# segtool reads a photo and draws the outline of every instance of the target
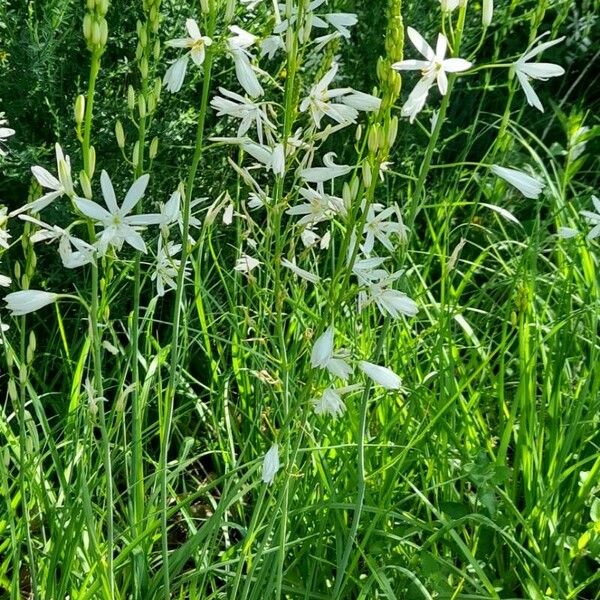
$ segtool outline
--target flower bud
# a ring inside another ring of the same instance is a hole
[[[75,122],[80,126],[83,122],[85,114],[85,97],[81,94],[76,97],[74,112]]]
[[[94,11],[95,7],[95,0],[87,0],[86,3],[87,9],[90,11]]]
[[[21,275],[21,267],[20,262],[16,262],[14,266],[14,271],[15,279],[19,279]]]
[[[145,118],[146,114],[146,102],[144,97],[141,93],[138,97],[138,112],[141,119]]]
[[[351,181],[350,186],[351,190],[352,198],[356,198],[358,194],[359,184],[360,186],[359,181],[357,177],[354,177]]]
[[[158,152],[158,147],[159,141],[158,137],[154,137],[151,142],[149,150],[149,157],[152,161],[155,158]]]
[[[130,111],[133,111],[135,106],[135,93],[134,89],[132,85],[129,85],[128,88],[127,101],[127,105]]]
[[[83,34],[85,39],[88,43],[91,41],[92,31],[92,16],[88,13],[84,16],[83,23]]]
[[[115,134],[118,146],[121,149],[123,149],[125,145],[125,136],[122,124],[119,119],[118,121],[117,119],[115,126]]]
[[[90,41],[92,45],[96,46],[100,45],[101,39],[101,28],[98,22],[94,21],[91,26]]]
[[[140,74],[142,78],[144,80],[148,78],[148,69],[149,71],[148,63],[148,59],[144,56],[143,56],[140,61],[139,66]]]
[[[89,152],[89,165],[88,167],[90,179],[93,176],[95,170],[96,160],[96,152],[94,147],[90,145]]]
[[[379,128],[377,124],[375,124],[369,129],[368,140],[368,145],[369,151],[373,154],[377,153],[378,145],[378,130]]]
[[[85,198],[91,199],[92,195],[91,183],[86,171],[82,170],[79,175],[79,179],[82,190]]]
[[[96,4],[96,8],[99,15],[103,17],[107,14],[109,5],[109,1],[107,0],[97,0]]]
[[[133,166],[136,167],[139,165],[140,158],[139,145],[139,141],[136,141],[133,148],[132,157]]]
[[[363,183],[365,187],[366,188],[370,188],[370,187],[372,183],[372,175],[371,168],[368,162],[366,161],[365,161],[362,166],[362,173]]]
[[[16,403],[18,400],[18,393],[14,379],[10,379],[8,383],[8,393],[11,400],[12,401]]]
[[[108,38],[108,28],[107,21],[103,18],[100,23],[100,40],[99,44],[103,47],[106,46]]]
[[[362,135],[362,125],[360,124],[356,127],[355,134],[355,139],[357,143],[360,142]]]
[[[141,46],[145,48],[147,44],[148,40],[148,38],[147,33],[145,28],[143,28],[138,34]]]
[[[210,9],[209,4],[209,0],[200,0],[200,4],[201,10],[203,13],[209,13]]]
[[[150,114],[154,113],[154,112],[156,108],[156,103],[155,96],[153,91],[148,92],[147,105],[147,113]]]
[[[387,141],[388,147],[392,147],[396,139],[398,131],[398,118],[395,116],[390,119],[387,135]]]
[[[387,140],[386,133],[383,127],[378,127],[378,147],[381,148],[385,148]]]
[[[158,61],[160,57],[160,48],[161,48],[159,39],[156,39],[154,43],[153,52],[153,57],[155,61]]]
[[[487,28],[492,22],[494,6],[493,5],[493,0],[483,0],[482,9],[482,22],[483,26]]]
[[[225,13],[225,19],[226,21],[230,21],[235,16],[236,0],[227,0],[227,3]]]
[[[23,274],[20,281],[22,290],[26,290],[29,289],[30,282],[30,278],[27,274]]]

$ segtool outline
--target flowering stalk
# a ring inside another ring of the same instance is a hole
[[[205,122],[209,97],[213,59],[213,50],[208,46],[203,64],[202,94],[197,126],[194,153],[187,179],[183,201],[183,215],[181,265],[177,275],[175,297],[172,321],[173,325],[170,355],[169,378],[163,401],[163,421],[161,429],[159,468],[160,477],[161,515],[161,534],[163,581],[164,585],[163,594],[166,600],[170,599],[170,577],[168,565],[168,524],[167,520],[168,494],[167,454],[169,448],[179,361],[179,334],[185,278],[185,267],[189,254],[189,237],[191,204],[196,174],[204,149],[203,143]],[[217,9],[214,2],[209,3],[208,28],[209,36],[214,34],[216,23]]]

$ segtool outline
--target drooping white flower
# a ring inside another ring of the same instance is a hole
[[[300,103],[300,110],[304,112],[309,111],[316,127],[320,129],[322,116],[328,116],[341,125],[348,125],[355,122],[358,116],[358,111],[373,111],[378,110],[382,100],[372,95],[356,91],[351,88],[342,88],[328,89],[338,71],[339,65],[335,62],[329,71],[311,89],[308,96]],[[330,101],[337,98],[337,102]]]
[[[274,443],[264,456],[262,470],[262,481],[268,485],[272,484],[280,467],[279,453],[278,444]]]
[[[344,359],[334,355],[334,329],[332,325],[316,340],[311,353],[311,366],[314,368],[326,369],[333,375],[346,381],[352,372],[352,369]]]
[[[11,216],[17,215],[26,211],[39,212],[48,206],[56,199],[64,195],[74,198],[74,192],[71,174],[71,168],[69,156],[64,156],[61,146],[57,143],[55,147],[56,160],[57,164],[58,179],[52,175],[49,171],[40,166],[32,166],[31,170],[38,183],[44,188],[52,190],[39,198],[11,212]]]
[[[352,169],[352,167],[347,165],[338,165],[333,161],[337,154],[334,152],[328,152],[323,158],[324,167],[313,167],[300,170],[300,177],[310,183],[321,183],[348,174]]]
[[[163,83],[171,93],[176,93],[181,89],[187,69],[190,56],[194,63],[199,67],[204,63],[206,52],[206,48],[212,44],[211,38],[207,36],[202,36],[197,23],[194,19],[188,18],[186,21],[186,26],[188,37],[172,39],[166,42],[167,46],[179,48],[189,48],[189,51],[171,64],[164,76]]]
[[[263,264],[257,259],[252,257],[245,254],[242,254],[240,258],[237,259],[233,270],[244,273],[249,273],[261,264]]]
[[[378,257],[356,262],[361,267],[357,270],[356,265],[353,271],[359,280],[366,288],[359,293],[358,304],[360,311],[374,302],[383,315],[388,315],[394,318],[399,318],[403,315],[408,316],[415,316],[418,312],[418,305],[406,294],[391,287],[396,280],[402,275],[404,271],[398,271],[389,275],[384,269],[379,268],[383,260]]]
[[[314,412],[318,415],[328,415],[335,419],[343,415],[346,409],[345,405],[339,393],[334,388],[326,388],[319,399],[313,399]]]
[[[75,198],[74,202],[77,208],[87,217],[100,223],[104,229],[100,234],[97,244],[100,253],[104,254],[109,246],[113,246],[117,251],[122,249],[123,243],[126,242],[138,251],[145,253],[147,250],[144,242],[136,227],[157,224],[161,223],[161,214],[151,214],[129,215],[143,196],[149,180],[149,174],[143,175],[134,182],[127,193],[121,207],[118,206],[114,189],[108,174],[103,170],[100,178],[102,191],[107,209],[101,206],[95,202],[81,198]]]
[[[11,283],[11,281],[10,277],[0,274],[0,287],[9,287]]]
[[[600,237],[600,199],[594,195],[592,197],[592,201],[596,212],[589,211],[585,210],[579,212],[582,216],[586,217],[593,226],[592,228],[586,236],[586,239],[591,240]]]
[[[410,39],[413,44],[426,60],[404,60],[393,64],[392,68],[399,71],[410,70],[420,70],[422,77],[408,99],[402,110],[402,114],[411,117],[411,121],[422,108],[426,100],[429,90],[436,81],[440,94],[445,95],[448,87],[448,73],[456,73],[468,70],[473,65],[469,61],[459,58],[445,58],[448,45],[448,40],[442,33],[438,34],[435,52],[415,29],[408,27],[407,32]]]
[[[544,188],[543,184],[533,177],[517,169],[508,168],[497,165],[492,165],[490,170],[497,176],[501,178],[517,189],[527,198],[534,199],[538,198]]]
[[[39,290],[24,290],[11,293],[4,297],[6,304],[6,308],[11,311],[12,316],[21,316],[38,310],[46,306],[55,302],[59,298],[58,294],[48,292]]]
[[[390,369],[364,360],[359,362],[359,368],[371,379],[377,384],[387,389],[399,389],[401,386],[401,378]]]
[[[566,38],[562,37],[555,40],[543,43],[532,49],[528,49],[514,64],[515,73],[525,93],[528,104],[535,107],[542,112],[545,112],[542,104],[530,83],[530,79],[540,80],[544,81],[551,77],[555,77],[563,75],[565,71],[561,66],[551,63],[535,63],[527,62],[545,50],[563,41]],[[546,33],[536,39],[534,43],[540,40]]]
[[[283,175],[285,172],[285,154],[283,144],[279,143],[272,147],[267,145],[254,143],[249,141],[243,141],[240,146],[249,154],[276,175]]]
[[[442,11],[447,12],[451,12],[453,11],[459,6],[460,0],[440,0],[441,7]]]
[[[257,37],[241,28],[237,26],[230,26],[230,30],[234,35],[228,39],[228,47],[230,55],[233,59],[237,78],[240,84],[251,98],[255,98],[264,94],[264,90],[259,82],[251,62],[251,54],[247,49],[257,41]]]
[[[505,219],[516,224],[520,224],[519,220],[514,216],[511,212],[504,208],[493,204],[483,203],[482,201],[481,205],[495,212],[500,215]]]
[[[269,134],[274,131],[275,127],[268,118],[266,113],[260,105],[236,93],[227,90],[223,88],[219,88],[220,93],[225,97],[215,96],[211,101],[211,105],[217,112],[217,116],[227,115],[241,120],[237,133],[238,137],[244,137],[252,126],[256,126],[258,141],[263,144],[263,133],[264,129]]]

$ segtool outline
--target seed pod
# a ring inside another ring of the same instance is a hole
[[[74,112],[75,122],[80,126],[83,122],[85,114],[85,97],[81,94],[76,97]]]
[[[125,136],[122,124],[119,119],[118,121],[117,119],[115,126],[115,134],[118,146],[121,149],[123,149],[125,145]]]

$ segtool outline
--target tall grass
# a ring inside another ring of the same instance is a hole
[[[211,0],[195,3],[58,1],[0,7],[7,52],[0,92],[13,134],[2,162],[9,217],[0,223],[12,236],[0,251],[0,274],[11,277],[10,292],[34,290],[56,293],[38,311],[22,309],[29,296],[6,296],[14,317],[3,309],[0,433],[0,598],[64,599],[464,598],[583,599],[600,597],[600,379],[598,243],[592,196],[598,179],[596,99],[584,87],[595,83],[593,2],[496,1],[491,24],[477,2],[414,3],[389,0],[380,6],[348,0],[327,3]],[[64,182],[68,165],[40,147],[37,136],[42,89],[30,85],[21,97],[8,96],[18,83],[8,76],[43,50],[67,49],[76,64],[50,70],[46,102],[55,118],[52,135],[69,155],[74,187],[43,209],[19,210],[49,191],[33,166],[42,165]],[[408,120],[407,98],[421,75],[391,66],[420,56],[406,34],[410,25],[434,46],[439,31],[449,39],[448,55],[474,64],[448,75],[447,92],[441,96],[432,80],[425,107]],[[103,245],[91,200],[105,207],[105,170],[111,175],[119,208],[130,187],[140,198],[127,216],[144,241],[144,253],[131,234]],[[530,60],[563,65],[565,76],[531,82],[546,111],[528,105],[514,64],[527,48],[567,35],[566,40]],[[240,119],[219,115],[223,88],[245,96],[263,117],[262,140],[254,125],[240,133]],[[193,47],[164,42],[191,35],[187,18],[198,20],[204,54],[198,65],[189,59],[180,91],[171,65]],[[329,89],[344,88],[337,96],[317,98],[329,104],[320,124],[303,100],[339,65]],[[54,226],[54,242],[70,241],[68,259],[86,263],[69,270],[55,245],[40,243],[45,222]],[[328,202],[313,219],[302,219],[307,188]],[[345,169],[330,167],[322,187],[308,170],[328,165],[330,158]],[[270,35],[277,51],[261,54],[261,45]],[[347,116],[335,128],[331,104]],[[328,327],[334,327],[333,347],[324,352]],[[519,170],[505,179],[493,165]],[[258,37],[238,39],[234,25]],[[523,196],[523,182],[541,189]],[[344,32],[315,44],[316,36]]]

